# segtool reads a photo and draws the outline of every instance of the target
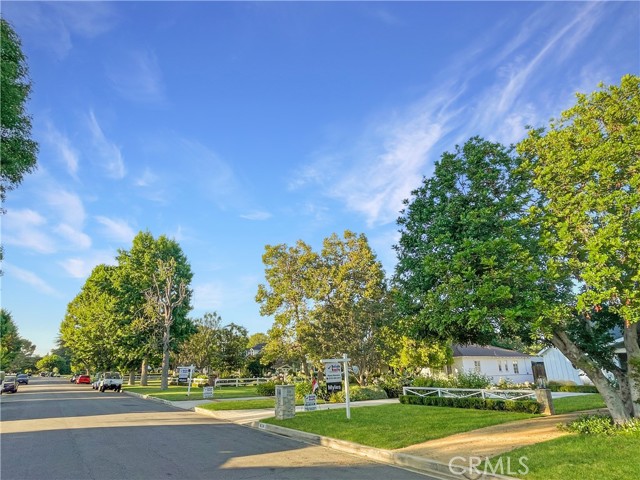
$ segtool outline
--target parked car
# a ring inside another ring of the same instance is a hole
[[[91,383],[93,389],[97,390],[104,374],[102,373],[98,373]]]
[[[18,389],[18,383],[16,375],[9,375],[4,377],[0,391],[1,393],[8,392],[13,393],[17,393]]]
[[[17,382],[20,384],[25,384],[25,385],[29,383],[29,376],[26,374],[18,374],[17,377]]]
[[[98,386],[97,388],[100,392],[104,392],[106,390],[114,390],[119,393],[122,389],[123,379],[119,372],[106,372],[102,374],[98,382]]]
[[[77,379],[77,375],[75,374],[73,374],[70,379],[70,383],[75,383],[76,379]]]
[[[76,380],[76,384],[91,384],[91,380],[89,375],[79,375]]]

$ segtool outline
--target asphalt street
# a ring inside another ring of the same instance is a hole
[[[21,385],[17,394],[2,394],[0,402],[0,476],[2,480],[199,479],[282,479],[309,480],[345,479],[397,480],[430,478],[420,474],[378,463],[323,447],[304,444],[294,440],[119,393],[93,391],[90,386],[70,384],[66,379],[33,377],[29,385]]]

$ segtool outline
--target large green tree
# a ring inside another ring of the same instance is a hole
[[[316,253],[305,243],[299,240],[293,248],[286,245],[268,246],[263,257],[267,285],[260,285],[256,299],[260,306],[261,315],[274,315],[274,323],[269,332],[270,340],[265,349],[265,361],[284,360],[295,360],[307,368],[307,359],[318,364],[321,358],[332,358],[341,353],[348,353],[359,369],[359,381],[364,382],[368,373],[380,366],[381,359],[377,333],[388,317],[389,307],[383,271],[365,237],[346,230],[342,238],[335,234],[325,239],[320,253]]]
[[[540,268],[541,260],[536,243],[537,233],[535,227],[521,222],[532,200],[528,173],[519,168],[522,161],[510,148],[478,138],[472,138],[453,152],[446,152],[436,164],[433,176],[424,180],[404,209],[399,220],[401,236],[396,249],[398,257],[394,280],[397,290],[401,329],[414,338],[428,338],[466,343],[488,344],[500,337],[531,338],[532,326],[538,318],[544,304],[546,284]]]
[[[127,323],[118,308],[118,294],[115,284],[118,273],[117,266],[98,265],[93,270],[83,286],[79,294],[68,304],[66,313],[60,327],[60,342],[71,352],[73,365],[89,372],[97,370],[102,371],[118,367],[122,364],[123,358],[122,346],[127,336]]]
[[[197,331],[181,343],[179,351],[177,355],[179,362],[183,364],[192,364],[199,370],[205,369],[209,372],[216,370],[220,364],[220,340],[221,320],[220,316],[216,312],[208,313],[204,314],[202,318],[197,318],[192,321]]]
[[[31,84],[26,59],[22,51],[20,39],[11,26],[6,20],[0,18],[0,160],[0,202],[4,202],[7,191],[11,190],[21,183],[23,176],[36,168],[37,143],[31,139],[31,119],[26,110],[26,106],[31,90]]]
[[[149,231],[138,233],[134,239],[130,250],[119,250],[117,258],[119,271],[116,284],[118,292],[118,311],[131,323],[126,348],[129,367],[141,368],[142,384],[146,383],[147,364],[161,359],[164,331],[154,314],[149,315],[147,294],[156,287],[161,285],[154,283],[154,277],[158,279],[158,264],[175,260],[175,271],[172,277],[173,285],[177,287],[182,284],[185,286],[185,298],[172,312],[170,343],[170,349],[174,350],[180,342],[194,332],[193,325],[187,316],[191,308],[192,291],[189,287],[193,274],[189,263],[178,242],[163,235],[155,239]]]
[[[9,370],[21,349],[22,341],[19,335],[17,326],[14,321],[10,312],[4,309],[0,309],[0,370]]]
[[[300,330],[308,324],[311,301],[310,294],[313,282],[313,273],[318,264],[318,256],[309,245],[300,240],[293,247],[282,244],[273,246],[267,245],[262,258],[264,263],[266,284],[259,284],[256,300],[260,305],[260,314],[264,316],[273,316],[273,325],[268,332],[269,340],[264,349],[264,360],[270,362],[282,361],[300,363],[306,365],[303,349],[300,343]]]
[[[541,241],[548,254],[548,269],[555,278],[570,278],[578,292],[575,301],[552,310],[547,333],[552,343],[574,363],[588,374],[603,395],[612,414],[618,423],[640,416],[640,347],[638,341],[640,308],[640,77],[631,75],[622,77],[620,85],[600,86],[600,90],[589,94],[578,94],[576,104],[550,123],[548,130],[531,129],[527,138],[518,145],[518,149],[528,160],[527,167],[534,173],[533,183],[539,195],[539,206],[531,211],[530,222],[539,225],[543,233]],[[625,354],[621,365],[612,364],[609,344],[615,338],[611,332],[614,326],[622,333]],[[615,375],[618,385],[612,385],[601,370],[603,366]]]

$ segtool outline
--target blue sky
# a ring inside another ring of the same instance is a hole
[[[33,117],[33,137],[40,143],[39,169],[6,199],[1,238],[5,248],[2,306],[11,312],[22,336],[34,342],[40,355],[51,350],[66,309],[96,264],[113,262],[118,248],[128,249],[135,234],[143,229],[177,239],[194,270],[194,317],[215,310],[225,321],[244,325],[251,333],[268,331],[272,319],[260,317],[254,298],[258,284],[264,282],[263,246],[303,240],[319,249],[323,238],[347,229],[365,234],[390,276],[395,264],[396,221],[404,199],[429,175],[438,157],[475,134],[507,144],[523,138],[526,125],[541,126],[575,102],[574,92],[593,92],[599,82],[618,83],[624,73],[640,74],[640,2],[447,2],[349,2],[341,3],[273,2],[157,2],[67,3],[3,2],[2,13],[21,37],[34,85],[29,110]]]

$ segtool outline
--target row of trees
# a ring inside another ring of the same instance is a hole
[[[169,354],[178,342],[193,331],[193,324],[187,319],[192,291],[189,287],[192,276],[191,268],[178,243],[164,236],[154,238],[150,232],[141,232],[134,238],[131,250],[120,249],[116,258],[117,266],[99,265],[95,267],[79,293],[68,305],[66,315],[60,326],[60,344],[70,350],[74,367],[89,370],[105,370],[117,367],[130,371],[137,370],[142,372],[143,380],[149,364],[163,363],[163,389],[168,387]]]
[[[548,129],[530,129],[527,138],[512,148],[476,137],[451,152],[445,152],[436,164],[434,174],[413,192],[398,220],[401,236],[396,248],[398,261],[390,287],[365,237],[348,231],[325,239],[319,253],[301,240],[294,245],[266,246],[264,257],[266,284],[259,286],[256,298],[262,315],[275,316],[264,358],[298,359],[302,364],[347,351],[360,368],[360,381],[384,362],[401,368],[411,365],[438,366],[448,361],[446,344],[457,343],[501,344],[506,341],[530,346],[553,345],[588,375],[602,394],[615,421],[620,424],[640,415],[640,348],[638,342],[640,311],[640,90],[639,77],[627,75],[618,86],[608,86],[590,95],[578,95],[577,104],[551,123]],[[616,362],[615,348],[625,351]],[[622,345],[614,343],[622,335]]]
[[[401,369],[413,367],[417,365],[439,367],[447,363],[447,348],[442,344],[431,345],[402,336],[393,327],[395,316],[393,299],[381,264],[370,247],[365,235],[346,230],[342,238],[334,234],[324,240],[321,252],[315,252],[306,242],[298,241],[295,246],[280,245],[266,246],[264,257],[266,284],[259,285],[256,297],[262,315],[275,317],[265,349],[263,361],[283,361],[301,364],[307,373],[310,363],[320,368],[320,359],[334,357],[340,352],[348,352],[353,364],[358,366],[357,378],[360,384],[365,383],[368,376],[386,364]]]

